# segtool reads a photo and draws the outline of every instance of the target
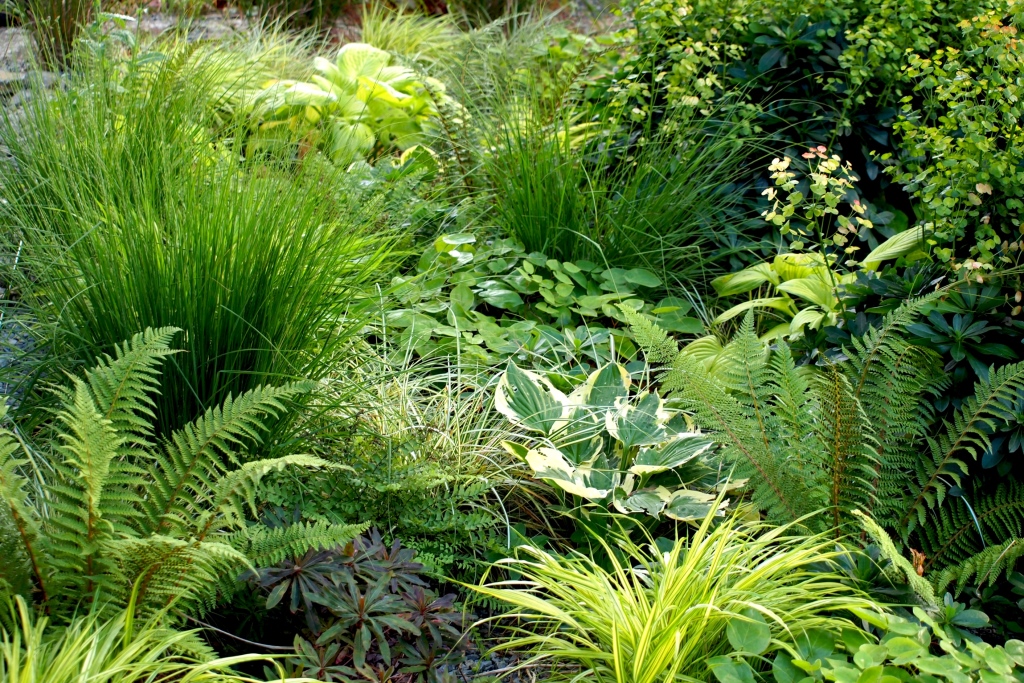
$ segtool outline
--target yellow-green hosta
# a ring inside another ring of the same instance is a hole
[[[316,73],[309,81],[273,80],[251,98],[251,106],[263,118],[255,136],[257,142],[291,141],[300,140],[321,150],[337,163],[346,164],[376,152],[404,151],[427,142],[436,130],[437,102],[448,101],[443,84],[429,77],[423,77],[406,67],[394,64],[390,53],[367,44],[351,42],[340,49],[334,61],[319,57],[313,62]]]
[[[798,338],[808,330],[816,330],[836,324],[843,307],[837,293],[838,288],[856,281],[857,271],[841,272],[836,266],[836,257],[809,252],[780,254],[771,261],[766,261],[737,272],[718,277],[712,283],[719,295],[725,297],[749,293],[767,286],[770,295],[751,298],[726,310],[715,319],[716,324],[725,322],[750,310],[772,309],[781,321],[761,336],[766,341],[777,338]],[[893,236],[873,250],[859,265],[865,271],[875,270],[882,262],[910,253],[919,248],[924,235],[920,228],[913,228]]]

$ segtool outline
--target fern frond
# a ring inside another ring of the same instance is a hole
[[[994,584],[1003,573],[1008,576],[1019,559],[1024,556],[1024,539],[1018,536],[997,545],[989,547],[963,561],[958,565],[946,568],[935,577],[933,583],[937,592],[946,591],[951,584],[956,583],[955,594],[958,595],[971,582],[980,587],[987,583]]]
[[[770,439],[760,427],[757,420],[752,419],[746,406],[728,391],[726,387],[709,374],[701,362],[680,353],[663,377],[664,384],[680,402],[682,408],[693,413],[698,425],[709,431],[711,438],[726,447],[726,457],[738,466],[737,477],[750,479],[754,503],[762,509],[768,510],[771,518],[777,521],[794,521],[808,511],[807,504],[813,501],[797,476],[787,466],[786,462],[776,458],[770,447]]]
[[[53,574],[51,582],[60,594],[91,594],[96,587],[106,587],[105,578],[111,569],[109,560],[100,552],[101,545],[113,535],[116,527],[127,527],[126,520],[118,518],[119,514],[134,515],[133,509],[110,500],[105,491],[111,469],[117,467],[115,459],[124,440],[113,429],[110,422],[99,413],[84,381],[75,379],[72,400],[58,415],[60,444],[57,449],[58,458],[53,464],[58,479],[49,487],[48,507],[51,511],[46,520],[50,542],[48,552]]]
[[[171,340],[180,330],[172,326],[154,330],[149,328],[114,348],[114,358],[107,354],[97,359],[98,363],[95,367],[85,372],[85,379],[97,408],[104,418],[109,420],[115,431],[137,446],[148,446],[148,440],[152,435],[151,423],[155,416],[153,411],[155,404],[151,396],[159,387],[159,366],[164,358],[178,352],[170,349]]]
[[[873,439],[870,435],[870,427],[858,401],[854,398],[848,380],[835,366],[829,365],[817,378],[817,392],[819,396],[820,419],[814,423],[818,433],[817,442],[823,450],[824,470],[828,477],[828,510],[831,527],[838,533],[844,533],[848,515],[855,509],[870,505],[874,498],[873,479],[877,462],[872,445]]]
[[[249,559],[254,566],[261,567],[273,566],[291,557],[299,556],[312,549],[329,549],[347,544],[368,528],[370,524],[333,524],[323,521],[312,523],[298,523],[283,527],[272,528],[261,524],[250,526],[227,536],[226,541]]]
[[[853,397],[861,407],[875,437],[876,464],[872,482],[877,491],[876,502],[863,508],[889,527],[895,525],[901,513],[898,504],[906,495],[904,480],[919,458],[918,440],[924,437],[933,421],[933,410],[928,397],[948,384],[937,355],[933,351],[912,345],[905,338],[904,329],[940,294],[934,293],[906,302],[884,317],[879,327],[870,329],[860,338],[854,337],[843,350],[848,357],[842,368],[850,383]]]
[[[184,610],[204,611],[213,607],[221,578],[225,576],[235,577],[244,570],[253,568],[247,557],[227,543],[194,540],[155,534],[140,538],[126,538],[110,540],[104,544],[105,554],[116,560],[116,567],[111,571],[110,594],[123,603],[139,580],[138,605],[153,608],[163,608],[173,604]]]
[[[160,534],[191,528],[191,521],[197,514],[196,502],[207,500],[217,481],[227,470],[228,465],[239,465],[236,449],[250,443],[259,443],[265,420],[282,414],[286,409],[282,401],[313,389],[310,382],[298,382],[278,387],[257,387],[235,398],[229,396],[221,407],[211,408],[198,420],[171,434],[161,453],[154,455],[154,462],[150,470],[151,479],[147,484],[148,497],[143,503],[146,513],[145,531]]]
[[[259,515],[254,502],[258,486],[263,477],[272,471],[279,471],[290,466],[300,466],[310,469],[342,467],[316,457],[305,455],[291,455],[278,458],[260,460],[246,463],[221,477],[214,485],[206,501],[198,501],[200,509],[205,508],[202,518],[196,525],[197,530],[196,535],[199,540],[204,540],[211,531],[229,528],[240,528],[245,526],[245,508],[248,507],[253,517]]]
[[[891,565],[887,572],[890,578],[905,581],[918,597],[930,606],[937,606],[938,602],[935,592],[931,584],[917,573],[912,565],[897,549],[892,539],[886,531],[867,515],[856,509],[852,514],[858,518],[865,531],[878,547],[881,557],[889,561]]]
[[[961,485],[968,468],[962,457],[967,454],[974,460],[990,446],[990,434],[995,431],[1003,416],[1002,402],[1013,401],[1024,392],[1024,362],[990,369],[988,378],[982,378],[976,383],[974,394],[965,399],[950,421],[945,421],[942,432],[936,437],[927,439],[930,457],[921,457],[915,465],[909,485],[910,493],[904,504],[899,526],[908,536],[919,523],[923,524],[929,511],[942,503],[950,485]]]
[[[1024,537],[1024,483],[1012,480],[998,484],[994,491],[980,493],[977,486],[954,499],[947,499],[948,504],[931,511],[927,524],[920,526],[915,535],[927,557],[926,570],[933,570],[963,562],[983,551],[990,545],[1002,543],[1005,539]]]
[[[619,304],[619,308],[630,327],[637,345],[643,350],[649,363],[669,363],[679,354],[679,347],[675,340],[671,339],[666,332],[658,326],[646,316],[625,305]]]
[[[908,344],[902,335],[907,325],[911,323],[920,315],[923,308],[941,296],[941,292],[934,292],[918,298],[908,300],[884,317],[880,326],[870,328],[862,338],[852,337],[850,343],[851,348],[844,347],[844,352],[849,358],[846,367],[853,390],[853,395],[863,403],[867,400],[863,397],[872,391],[872,382],[900,367],[896,361]]]

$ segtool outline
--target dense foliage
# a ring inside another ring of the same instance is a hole
[[[589,15],[577,3],[552,16],[515,2],[370,4],[332,18],[344,3],[244,2],[227,10],[249,26],[235,35],[197,40],[198,32],[131,30],[132,2],[39,2],[17,15],[36,33],[42,64],[4,108],[0,170],[0,556],[0,677],[23,683],[57,680],[439,682],[513,676],[555,681],[778,683],[1024,680],[1024,471],[1024,288],[1019,267],[1024,199],[1020,8],[1009,0],[772,0],[633,0]],[[337,23],[322,42],[293,27]],[[170,7],[203,22],[204,5],[190,0]]]

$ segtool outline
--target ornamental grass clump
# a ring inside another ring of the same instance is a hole
[[[29,406],[39,379],[87,362],[143,328],[173,326],[188,330],[180,341],[186,353],[173,361],[155,408],[158,431],[165,435],[231,395],[288,378],[322,378],[365,321],[366,286],[387,275],[393,236],[387,217],[378,216],[379,198],[347,199],[344,172],[312,158],[291,165],[245,154],[231,118],[219,106],[231,100],[239,62],[210,48],[156,46],[124,58],[85,55],[64,89],[33,97],[19,120],[7,119],[0,128],[0,136],[14,158],[0,169],[6,248],[20,254],[10,290],[38,342],[48,348],[39,365],[21,381]]]
[[[854,625],[842,615],[850,609],[881,609],[868,598],[844,582],[831,563],[842,552],[825,536],[803,536],[795,525],[775,527],[760,523],[744,523],[734,516],[723,521],[710,514],[689,536],[667,544],[642,546],[624,538],[614,544],[602,543],[606,553],[602,558],[576,554],[562,556],[533,547],[520,547],[519,557],[498,563],[515,578],[488,584],[475,589],[484,596],[499,600],[511,609],[497,619],[515,624],[512,637],[498,648],[531,653],[522,666],[552,665],[554,680],[595,681],[599,683],[653,683],[711,679],[707,660],[735,651],[731,641],[742,642],[737,633],[753,636],[764,646],[761,652],[767,662],[775,651],[823,631],[833,635]]]

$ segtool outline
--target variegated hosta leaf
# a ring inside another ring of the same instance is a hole
[[[695,521],[705,519],[710,511],[717,507],[716,515],[723,515],[728,503],[723,499],[719,504],[717,495],[693,490],[684,489],[675,491],[665,507],[664,513],[666,517],[679,521]]]
[[[622,365],[610,363],[590,375],[584,384],[570,394],[570,401],[576,405],[585,405],[597,409],[602,408],[613,409],[620,400],[627,400],[631,380],[628,372]]]
[[[618,476],[604,469],[580,467],[574,467],[559,450],[547,447],[529,450],[526,456],[526,462],[533,470],[536,477],[547,480],[571,494],[593,501],[603,500],[611,494],[617,484]]]
[[[633,465],[629,468],[629,472],[639,475],[646,475],[673,469],[684,464],[706,452],[713,445],[712,441],[698,434],[681,434],[670,440],[654,447],[641,448],[634,460]]]
[[[643,392],[633,406],[621,399],[616,410],[606,414],[606,428],[610,435],[621,443],[623,448],[627,450],[636,446],[659,444],[668,437],[664,426],[671,416],[664,408],[662,399],[655,393]]]
[[[533,372],[520,369],[514,363],[510,363],[508,368],[499,380],[495,395],[495,408],[514,423],[547,436],[564,427],[571,410],[568,400],[564,393],[555,388],[547,378]]]
[[[636,513],[644,513],[653,517],[659,517],[672,497],[672,492],[663,487],[641,489],[633,492],[627,496],[616,498],[613,502],[614,507],[621,513],[625,514]]]
[[[600,453],[603,447],[604,420],[598,413],[586,406],[576,406],[571,409],[566,419],[550,436],[552,443],[575,465],[590,461]]]

